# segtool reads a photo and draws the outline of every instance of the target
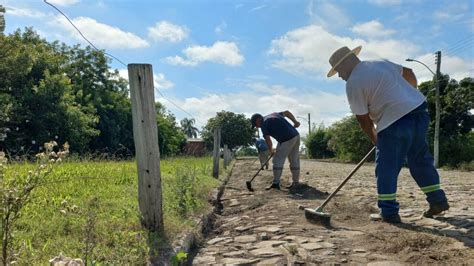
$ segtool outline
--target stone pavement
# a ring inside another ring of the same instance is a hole
[[[472,172],[440,171],[442,178],[442,186],[450,199],[451,209],[443,215],[430,219],[421,216],[427,205],[423,194],[409,174],[407,169],[403,169],[398,182],[398,199],[401,207],[400,214],[404,223],[397,226],[379,222],[369,222],[369,214],[377,212],[374,173],[374,166],[369,164],[360,169],[324,210],[331,213],[331,227],[308,223],[298,206],[317,207],[337,186],[355,166],[350,164],[328,163],[311,160],[303,160],[301,165],[302,181],[309,185],[296,191],[265,191],[264,187],[270,183],[272,178],[272,170],[262,170],[252,184],[255,192],[246,191],[245,181],[250,179],[258,169],[256,164],[252,165],[252,160],[238,160],[221,199],[223,206],[222,212],[218,214],[213,229],[205,239],[193,260],[193,265],[217,264],[244,265],[248,264],[265,265],[331,264],[349,263],[354,264],[383,265],[424,264],[455,264],[474,265],[474,177]],[[283,181],[290,180],[288,165],[285,165]]]

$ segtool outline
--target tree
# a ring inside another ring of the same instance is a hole
[[[202,133],[203,139],[205,140],[207,148],[211,148],[213,144],[213,132],[215,128],[221,128],[221,141],[220,148],[227,144],[229,149],[233,150],[242,147],[248,146],[252,144],[252,138],[254,135],[254,131],[251,127],[250,120],[246,118],[244,114],[236,114],[232,112],[226,111],[222,111],[217,113],[215,117],[209,119],[207,123],[204,127]]]
[[[310,133],[304,140],[304,143],[306,147],[306,151],[309,158],[324,158],[333,157],[334,153],[330,150],[328,144],[331,137],[331,133],[329,129],[325,128],[323,124],[320,124],[317,128]]]
[[[440,157],[439,165],[445,165],[456,166],[462,162],[469,162],[474,160],[474,148],[472,138],[472,129],[474,126],[474,116],[471,112],[474,107],[474,79],[469,77],[463,79],[459,82],[446,75],[442,75],[440,79],[440,136],[439,143]],[[435,92],[431,89],[435,86],[433,80],[420,84],[419,89],[427,98],[429,112],[431,121],[428,133],[428,141],[431,146],[433,145],[435,116]]]
[[[194,128],[195,120],[194,118],[191,119],[185,118],[180,121],[181,128],[188,138],[196,138],[199,131],[195,126]]]
[[[92,151],[101,151],[111,153],[133,153],[134,149],[131,110],[131,103],[128,97],[129,93],[127,86],[128,82],[119,76],[118,71],[110,71],[109,62],[111,60],[106,57],[103,51],[98,51],[90,47],[82,48],[78,45],[71,47],[62,44],[61,50],[64,55],[68,59],[63,68],[66,74],[71,80],[73,92],[79,105],[87,109],[89,112],[96,113],[99,119],[96,128],[99,132],[98,136],[90,141],[87,148]]]
[[[0,7],[0,34],[1,36],[4,32],[5,28],[5,21],[4,17],[5,9],[1,4]]]
[[[0,129],[5,129],[0,143],[0,147],[13,153],[25,153],[29,150],[33,151],[42,148],[41,144],[54,139],[61,142],[69,141],[73,149],[78,151],[99,133],[95,128],[97,117],[94,112],[77,103],[77,98],[72,89],[71,80],[65,75],[62,67],[67,60],[55,43],[51,44],[40,38],[31,28],[27,28],[23,33],[19,30],[8,36],[0,35],[0,88],[0,108],[4,113],[0,117]]]
[[[356,117],[352,115],[344,118],[341,120],[333,124],[330,128],[330,132],[331,138],[328,143],[330,149],[335,153],[337,158],[344,160],[348,160],[354,162],[361,160],[366,154],[373,146],[373,145],[367,136],[360,127]]]
[[[186,136],[182,131],[177,125],[175,116],[165,109],[165,108],[161,103],[157,102],[155,105],[157,116],[158,138],[160,153],[163,157],[170,156],[178,155],[183,149],[186,144]]]

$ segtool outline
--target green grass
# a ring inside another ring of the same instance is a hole
[[[78,162],[67,162],[56,165],[52,173],[46,177],[45,184],[37,188],[32,194],[31,202],[23,209],[21,217],[16,226],[14,234],[14,250],[18,255],[16,261],[20,264],[47,264],[48,260],[60,254],[75,258],[85,258],[86,243],[93,247],[92,255],[87,256],[93,261],[104,264],[145,264],[148,257],[148,233],[142,228],[139,220],[136,163],[132,161]],[[207,201],[211,190],[219,185],[219,181],[212,177],[212,157],[203,158],[181,158],[161,160],[164,219],[167,237],[171,242],[180,232],[192,230],[194,223],[192,218],[210,207]],[[10,164],[5,173],[5,178],[17,178],[14,176],[23,176],[36,165],[30,164]]]

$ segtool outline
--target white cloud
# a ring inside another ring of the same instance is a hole
[[[370,39],[383,38],[388,37],[394,33],[395,33],[395,31],[391,29],[385,29],[383,25],[379,21],[375,20],[374,20],[367,22],[363,23],[359,23],[352,27],[351,30],[358,35],[362,37],[365,37]]]
[[[49,3],[61,6],[64,6],[73,5],[81,1],[79,0],[47,0],[48,3],[49,1]]]
[[[374,4],[380,6],[390,6],[399,5],[404,1],[402,0],[368,0],[369,3]]]
[[[402,63],[406,58],[417,53],[419,49],[416,45],[408,41],[391,39],[385,40],[373,40],[367,41],[363,39],[354,39],[347,37],[335,35],[327,31],[322,26],[312,25],[292,30],[279,38],[272,41],[269,54],[277,57],[273,62],[273,66],[294,74],[300,74],[316,75],[316,77],[325,78],[330,67],[328,60],[331,54],[340,47],[347,46],[351,49],[359,45],[363,46],[360,56],[363,60],[383,58],[391,60],[398,63]]]
[[[19,8],[10,6],[7,6],[6,9],[6,15],[9,15],[19,17],[39,18],[42,18],[46,16],[46,14],[42,12],[35,10],[23,8]]]
[[[456,56],[442,55],[441,66],[440,72],[444,74],[448,74],[452,78],[458,80],[458,81],[468,76],[473,77],[474,75],[473,61],[468,59],[464,59]],[[419,83],[433,79],[433,74],[424,66],[416,62],[407,64],[407,66],[413,69],[417,77]],[[434,56],[431,52],[430,54],[424,54],[416,57],[415,59],[422,62],[429,67],[431,71],[436,72],[436,68]]]
[[[78,17],[71,20],[76,26],[94,45],[100,49],[134,49],[148,47],[149,43],[132,33],[124,31],[116,27],[101,23],[91,18],[85,17]],[[57,16],[55,20],[52,24],[58,26],[67,31],[71,34],[71,36],[78,40],[84,41],[84,40],[73,26],[62,16]]]
[[[161,21],[156,23],[155,27],[148,27],[148,34],[149,38],[155,41],[168,41],[174,43],[180,42],[188,37],[189,31],[186,27],[173,24],[169,22],[165,21]]]
[[[218,34],[224,33],[223,32],[227,27],[227,23],[224,21],[222,21],[215,29],[215,33]]]
[[[155,88],[162,89],[169,89],[174,87],[174,83],[173,83],[165,78],[165,76],[163,73],[159,73],[154,75],[154,84]]]
[[[177,56],[171,57],[167,57],[166,60],[169,63],[174,65],[195,66],[201,63],[206,61],[233,66],[237,66],[243,64],[244,58],[240,53],[240,51],[236,44],[232,42],[224,42],[220,41],[215,43],[211,47],[203,46],[192,46],[187,48],[183,50],[185,57]]]
[[[174,83],[166,79],[165,75],[163,73],[153,74],[154,86],[155,88],[160,89],[169,89],[174,87]],[[120,69],[119,72],[119,76],[127,80],[128,80],[128,70],[126,69]]]
[[[325,28],[339,28],[348,26],[351,23],[349,17],[344,10],[326,0],[311,0],[308,5],[307,12],[310,18],[311,23],[321,25]]]
[[[128,69],[120,69],[119,72],[119,76],[127,80],[128,80]]]
[[[435,21],[439,22],[440,21],[456,21],[461,19],[466,16],[466,12],[469,17],[472,17],[472,10],[470,10],[469,5],[466,3],[456,3],[445,6],[444,6],[438,10],[434,13],[434,17]]]
[[[290,88],[278,84],[256,83],[246,83],[246,90],[239,90],[239,92],[217,94],[213,93],[207,94],[201,97],[193,97],[182,100],[176,99],[171,100],[177,104],[197,119],[197,126],[201,128],[208,119],[215,116],[217,112],[224,110],[231,111],[235,113],[242,113],[249,117],[254,113],[258,112],[264,115],[274,112],[289,110],[302,122],[299,131],[303,136],[307,134],[308,130],[308,123],[300,117],[307,118],[307,113],[311,113],[311,121],[317,124],[323,122],[327,125],[339,120],[350,112],[349,108],[346,102],[346,96],[344,93],[340,94],[334,94],[320,91],[316,89],[304,89]],[[162,102],[180,119],[189,115],[185,114],[179,115],[181,111],[177,109],[167,101],[163,99],[158,99]]]
[[[257,11],[266,7],[266,5],[262,5],[255,7],[250,10],[249,12],[252,12]]]

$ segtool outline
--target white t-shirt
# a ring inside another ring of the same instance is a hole
[[[368,113],[375,125],[378,133],[423,103],[426,99],[424,95],[410,85],[403,77],[403,67],[388,61],[363,61],[356,65],[346,83],[346,92],[352,112],[357,115],[364,115]]]

